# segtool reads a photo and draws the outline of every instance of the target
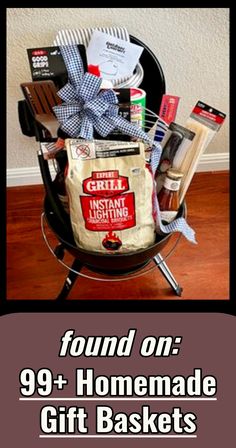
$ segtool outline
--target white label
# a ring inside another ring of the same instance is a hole
[[[177,214],[177,211],[162,211],[160,212],[161,216],[161,220],[164,221],[168,222],[168,223],[174,220]]]
[[[88,64],[98,65],[103,79],[110,80],[117,79],[128,76],[132,74],[138,62],[143,50],[143,47],[115,37],[103,32],[96,30],[94,30],[87,48],[87,58]]]
[[[178,191],[180,187],[181,180],[174,180],[167,177],[166,176],[164,183],[164,187],[168,189],[169,190],[174,191]]]
[[[89,142],[81,140],[71,144],[71,155],[73,159],[88,160],[96,158],[95,147],[95,146],[94,142]]]

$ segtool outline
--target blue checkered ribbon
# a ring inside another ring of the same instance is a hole
[[[92,139],[94,134],[94,128],[100,136],[105,137],[115,129],[117,129],[123,133],[142,140],[152,146],[151,165],[153,178],[160,160],[162,149],[161,145],[157,142],[153,141],[143,130],[132,124],[118,114],[118,100],[114,91],[110,89],[102,92],[100,90],[102,79],[90,73],[84,73],[83,63],[77,45],[59,46],[66,66],[68,74],[68,83],[56,93],[65,102],[60,105],[53,107],[54,112],[60,124],[61,129],[73,138],[77,138]],[[166,234],[178,231],[183,233],[186,238],[190,241],[195,242],[194,231],[189,227],[184,218],[177,219],[167,225],[163,225],[160,219],[159,203],[155,194],[154,209],[156,220],[156,226],[158,233]]]
[[[90,73],[84,73],[83,63],[77,45],[70,45],[66,46],[60,46],[60,50],[66,66],[68,74],[68,82],[62,89],[57,92],[58,96],[65,102],[60,105],[53,107],[54,112],[60,124],[61,129],[73,138],[78,138],[93,139],[94,128],[100,136],[105,137],[115,129],[117,129],[125,134],[139,138],[150,143],[151,140],[146,133],[122,117],[118,113],[118,100],[114,91],[110,89],[99,93],[101,85],[102,79]]]

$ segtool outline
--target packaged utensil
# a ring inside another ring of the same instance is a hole
[[[159,192],[163,185],[166,173],[169,168],[173,167],[180,170],[181,163],[188,149],[195,134],[191,131],[176,123],[172,122],[169,127],[168,135],[164,145],[159,165],[157,169],[156,177],[157,189],[157,193]]]
[[[181,163],[178,167],[184,174],[181,185],[180,192],[180,203],[182,203],[196,169],[201,156],[207,147],[221,127],[226,117],[225,114],[200,101],[198,101],[186,122],[185,127],[196,134],[186,154]]]

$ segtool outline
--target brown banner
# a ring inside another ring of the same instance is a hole
[[[10,314],[0,318],[1,405],[0,441],[3,448],[12,448],[16,446],[37,448],[114,447],[130,447],[195,448],[200,447],[231,448],[235,447],[235,412],[236,392],[235,383],[236,373],[235,350],[236,332],[235,317],[221,314],[175,314],[109,313],[53,314]]]

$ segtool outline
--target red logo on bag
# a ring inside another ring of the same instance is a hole
[[[83,181],[83,189],[84,193],[90,194],[96,196],[110,197],[124,192],[129,190],[128,178],[124,176],[119,176],[119,172],[116,170],[112,171],[100,171],[92,172],[92,177],[88,178]]]
[[[113,231],[109,231],[104,238],[102,242],[103,247],[109,251],[112,251],[117,250],[122,246],[122,242],[120,239]]]
[[[122,195],[115,196],[111,198],[107,198],[87,196],[80,197],[82,211],[85,222],[86,229],[93,231],[123,230],[136,226],[134,199],[134,193],[129,192]]]
[[[129,190],[128,178],[124,176],[120,176],[118,170],[110,170],[106,171],[98,171],[92,172],[92,176],[83,181],[83,192],[90,195],[80,197],[83,216],[85,221],[85,228],[92,231],[100,231],[123,230],[136,226],[135,207],[135,198],[133,192],[124,193]],[[115,244],[108,243],[113,247]]]

